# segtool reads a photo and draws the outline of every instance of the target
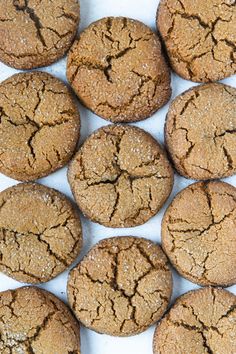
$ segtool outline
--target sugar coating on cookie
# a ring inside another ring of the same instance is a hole
[[[193,282],[203,285],[212,285],[229,286],[236,283],[236,237],[235,233],[236,225],[236,188],[226,183],[219,181],[212,182],[199,182],[191,185],[179,193],[174,199],[168,208],[164,216],[162,223],[162,244],[165,252],[174,266],[179,271],[181,275]]]
[[[60,354],[65,354],[69,353],[80,354],[80,330],[79,325],[67,306],[53,294],[35,287],[24,287],[12,290],[5,291],[0,293],[0,331],[1,335],[0,344],[0,350],[2,354],[15,353],[21,354],[26,353],[51,354],[53,353]]]
[[[236,32],[235,28],[236,18],[236,8],[234,0],[228,0],[224,1],[220,0],[161,0],[157,13],[157,26],[165,44],[172,68],[183,78],[197,82],[204,82],[217,81],[230,76],[236,73]]]
[[[70,202],[65,196],[53,189],[37,184],[28,183],[30,184],[21,184],[11,187],[0,193],[0,271],[17,280],[28,283],[37,283],[49,281],[70,266],[80,252],[82,245],[82,233],[79,215]]]
[[[33,72],[14,75],[0,84],[0,172],[12,178],[23,181],[28,181],[37,179],[47,175],[66,164],[69,160],[74,152],[79,137],[80,123],[80,119],[78,110],[69,90],[60,80],[46,73],[40,72]]]
[[[154,336],[153,349],[153,354],[184,354],[188,353],[201,354],[205,353],[218,354],[227,354],[236,352],[236,296],[225,290],[217,288],[205,288],[190,292],[180,297],[168,313],[157,326]]]
[[[97,222],[109,227],[130,227],[139,225],[144,223],[157,213],[168,197],[172,189],[173,183],[173,172],[164,152],[156,140],[153,139],[151,135],[138,128],[129,126],[113,125],[102,128],[95,132],[87,139],[73,159],[69,166],[68,176],[70,185],[77,203],[84,214],[93,221]]]
[[[98,115],[113,122],[125,122],[138,121],[149,117],[169,100],[171,94],[170,81],[170,73],[162,53],[160,41],[156,34],[144,24],[136,20],[120,17],[117,18],[109,17],[100,20],[90,25],[85,31],[81,33],[79,38],[74,44],[69,53],[67,67],[67,76],[73,88],[83,104]]]
[[[226,177],[236,174],[236,89],[226,85],[215,83],[195,87],[178,96],[171,104],[169,110],[166,121],[165,130],[165,136],[166,144],[173,162],[177,171],[182,175],[188,178],[206,180]]]
[[[79,320],[87,327],[97,332],[117,336],[126,336],[138,334],[146,329],[154,323],[159,320],[167,308],[172,292],[172,278],[166,257],[160,247],[152,242],[143,238],[127,237],[115,237],[101,241],[93,247],[81,262],[71,271],[68,281],[68,297],[70,305]]]
[[[13,67],[19,69],[30,69],[49,65],[61,58],[70,47],[76,34],[79,21],[79,15],[80,9],[78,0],[44,0],[40,1],[34,0],[13,0],[9,1],[0,1],[0,8],[1,17],[0,22],[0,60]]]

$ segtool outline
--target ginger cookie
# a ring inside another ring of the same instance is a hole
[[[160,33],[165,44],[172,68],[178,74],[185,79],[197,82],[206,82],[217,81],[230,76],[236,73],[236,32],[235,28],[236,18],[236,9],[234,0],[199,0],[195,1],[187,0],[161,0],[157,13],[157,26]]]
[[[71,203],[64,195],[53,189],[37,184],[30,183],[28,184],[19,184],[0,193],[0,271],[13,278],[19,281],[29,283],[39,283],[48,281],[56,276],[70,266],[80,252],[82,245],[82,233],[80,219],[78,214]]]
[[[109,227],[131,227],[143,224],[156,214],[163,205],[172,190],[173,182],[173,172],[164,152],[158,143],[150,134],[136,127],[117,125],[111,125],[100,129],[87,138],[87,139],[73,159],[69,166],[68,177],[71,188],[77,203],[84,214],[93,221]]]
[[[195,87],[185,92],[176,98],[170,106],[166,121],[165,134],[166,144],[173,162],[177,171],[182,175],[188,178],[206,180],[227,177],[236,173],[236,89],[232,87],[217,83],[213,83]]]
[[[226,183],[219,181],[214,181],[210,182],[199,182],[191,185],[182,191],[176,196],[167,210],[164,216],[162,224],[162,242],[163,248],[173,265],[179,272],[183,276],[193,282],[203,285],[212,285],[229,286],[236,283],[236,236],[235,232],[236,226],[236,188]]]
[[[52,354],[64,354],[69,353],[80,354],[80,330],[79,325],[67,306],[53,294],[35,287],[24,287],[13,290],[4,291],[0,293],[0,331],[1,335],[0,344],[0,350],[2,354],[14,353],[15,354],[19,353]]]
[[[153,347],[154,354],[184,354],[188,353],[201,354],[207,353],[216,354],[232,354],[236,352],[236,296],[225,290],[218,288],[210,288],[210,287],[189,292],[179,298],[169,312],[157,326],[154,336]]]
[[[1,17],[0,22],[0,60],[6,64],[18,69],[30,69],[49,65],[61,58],[67,51],[70,47],[76,34],[79,21],[79,14],[80,8],[77,0],[44,0],[40,1],[34,0],[12,0],[10,1],[0,1],[0,8]]]
[[[81,33],[79,38],[73,45],[69,53],[67,65],[67,77],[77,95],[83,104],[99,116],[107,120],[114,122],[132,122],[142,120],[149,117],[166,103],[169,99],[171,94],[170,79],[170,72],[163,56],[160,41],[156,34],[144,24],[136,20],[122,17],[108,17],[91,24],[85,31]]]
[[[169,303],[172,291],[172,278],[166,257],[160,247],[147,239],[132,237],[115,237],[103,240],[93,247],[80,263],[70,272],[68,282],[68,297],[70,305],[78,319],[87,327],[95,331],[115,336],[130,336],[142,332],[161,318]]]
[[[14,75],[0,84],[0,172],[12,178],[23,181],[35,180],[51,173],[63,166],[69,161],[73,154],[79,137],[80,127],[80,119],[78,110],[69,90],[60,80],[46,73],[40,72],[33,72]]]

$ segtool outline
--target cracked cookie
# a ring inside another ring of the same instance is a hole
[[[108,17],[91,24],[85,31],[80,34],[80,38],[73,45],[69,53],[67,65],[67,76],[74,90],[83,104],[99,116],[107,120],[114,122],[129,122],[138,121],[149,117],[166,103],[169,99],[171,94],[170,79],[170,71],[164,59],[159,38],[145,25],[138,21],[121,17]]]
[[[40,72],[15,74],[0,84],[0,172],[12,178],[23,181],[35,180],[51,173],[63,166],[69,161],[73,154],[79,137],[80,129],[80,120],[79,113],[68,88],[58,79],[46,73]]]
[[[161,0],[157,13],[157,26],[165,44],[172,68],[178,74],[185,79],[191,80],[197,82],[204,82],[217,81],[230,76],[236,73],[236,32],[235,28],[236,18],[236,4],[235,0],[198,0],[194,1],[188,0]]]
[[[143,224],[156,214],[163,205],[172,190],[173,182],[173,172],[171,167],[164,152],[156,140],[150,134],[136,127],[117,125],[111,125],[102,128],[95,132],[87,139],[73,159],[69,166],[68,177],[71,188],[75,198],[80,208],[87,217],[96,222],[109,227],[131,227]]]
[[[29,183],[27,184],[21,184],[11,187],[0,193],[0,270],[9,276],[19,281],[29,283],[39,283],[48,281],[56,276],[70,266],[80,252],[82,245],[82,233],[80,219],[78,214],[71,203],[64,195],[53,189],[37,184]]]
[[[161,322],[157,326],[154,336],[153,347],[154,354],[184,354],[188,353],[201,354],[207,353],[212,354],[232,354],[236,352],[236,296],[225,290],[217,288],[204,288],[187,293],[177,299],[175,304]]]
[[[35,287],[23,287],[13,290],[4,291],[0,293],[0,348],[1,354],[18,353],[50,354],[54,353],[59,354],[80,354],[80,330],[79,325],[67,306],[53,294]]]
[[[87,327],[95,331],[115,336],[128,336],[137,334],[145,330],[154,323],[160,319],[166,310],[169,303],[172,291],[172,278],[166,257],[160,247],[147,239],[132,237],[113,237],[101,241],[93,247],[80,263],[70,272],[68,280],[68,297],[70,305],[79,320]]]
[[[216,83],[213,83],[195,87],[180,95],[174,100],[170,106],[166,121],[165,130],[165,138],[167,147],[176,169],[180,174],[188,178],[206,180],[227,177],[236,173],[236,89],[226,85]]]
[[[179,193],[174,199],[166,211],[162,223],[162,246],[173,265],[179,272],[183,276],[193,282],[203,285],[212,285],[229,286],[236,283],[236,237],[235,233],[236,225],[236,188],[226,183],[219,181],[212,182],[199,182],[191,185]]]
[[[46,66],[51,64],[61,58],[70,47],[76,34],[77,28],[79,21],[79,4],[77,0],[18,0],[0,1],[0,60],[6,64],[18,69],[30,69],[42,66]]]

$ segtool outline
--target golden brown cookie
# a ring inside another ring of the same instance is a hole
[[[235,232],[236,228],[236,188],[226,183],[219,181],[212,182],[199,182],[191,185],[179,193],[174,199],[166,211],[162,223],[162,244],[166,253],[173,265],[179,272],[183,276],[193,282],[203,285],[213,285],[228,286],[236,283],[236,236]]]
[[[180,297],[170,311],[157,326],[154,336],[153,346],[154,354],[184,354],[188,353],[195,354],[232,354],[236,352],[236,296],[226,290],[214,288],[205,288],[190,292]]]
[[[80,219],[78,214],[71,203],[64,195],[53,189],[37,184],[28,183],[30,184],[19,184],[0,193],[0,270],[6,274],[19,281],[30,283],[36,283],[45,282],[53,278],[70,266],[80,252],[82,245],[82,233]]]
[[[159,38],[145,25],[139,21],[121,17],[108,17],[91,24],[80,36],[74,44],[69,53],[67,67],[67,77],[76,93],[84,105],[98,115],[113,122],[130,122],[142,120],[150,116],[165,104],[169,99],[171,94],[169,69],[163,57]]]
[[[136,127],[117,125],[112,125],[102,128],[94,133],[87,139],[73,159],[69,166],[68,176],[69,182],[75,198],[80,208],[87,217],[94,221],[109,227],[131,227],[143,224],[158,212],[168,197],[172,189],[173,183],[173,172],[164,152],[158,143],[150,134]]]
[[[225,177],[230,176],[236,173],[236,89],[226,85],[215,83],[195,87],[185,92],[177,97],[170,106],[166,121],[165,130],[165,134],[166,144],[177,171],[182,175],[188,178],[205,180]]]
[[[160,247],[147,239],[132,237],[115,237],[101,241],[91,249],[87,255],[70,273],[68,281],[68,296],[69,302],[77,318],[87,327],[100,333],[104,333],[115,336],[128,336],[137,334],[145,330],[154,323],[159,320],[167,308],[172,292],[172,278],[166,257]]]
[[[61,58],[70,47],[75,36],[79,21],[79,12],[80,10],[78,0],[10,0],[0,2],[0,60],[9,65],[15,68],[22,69],[30,69],[43,66],[47,66]]]
[[[157,26],[160,33],[165,44],[172,68],[178,74],[184,78],[190,80],[197,82],[204,82],[217,81],[232,75],[236,73],[236,32],[235,28],[236,18],[236,11],[235,0],[194,0],[161,0],[157,13]]]
[[[67,306],[53,294],[35,287],[24,287],[13,290],[10,290],[0,293],[0,350],[1,354],[18,354],[24,353],[47,354],[80,354],[80,330],[79,325]]]
[[[16,74],[0,84],[0,172],[17,180],[28,181],[37,179],[47,175],[66,164],[70,159],[75,149],[79,137],[80,123],[80,119],[78,110],[69,90],[60,80],[46,73],[40,72],[33,72],[31,73]]]

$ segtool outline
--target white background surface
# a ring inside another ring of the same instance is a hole
[[[92,22],[100,18],[108,16],[126,16],[140,20],[155,30],[155,19],[158,0],[80,0],[81,4],[81,19],[79,31],[83,30],[86,27]],[[154,326],[142,334],[127,338],[115,338],[104,335],[97,334],[82,327],[81,332],[82,350],[82,354],[152,354],[152,339],[154,330]],[[77,260],[76,264],[88,250],[91,246],[101,239],[112,236],[120,236],[125,235],[142,236],[148,238],[160,244],[161,220],[165,209],[176,193],[193,181],[187,180],[175,174],[175,186],[171,196],[162,210],[148,222],[142,226],[130,229],[109,229],[91,222],[82,217],[84,242],[83,252]],[[165,118],[168,108],[168,104],[152,117],[144,121],[134,124],[149,132],[162,143],[163,141],[163,131]],[[96,129],[100,127],[108,124],[108,122],[98,117],[79,105],[82,126],[80,144],[84,141],[86,137]],[[63,168],[55,173],[38,181],[41,183],[59,190],[71,198],[72,197],[66,176],[67,168]],[[66,302],[66,286],[68,271],[47,283],[39,286],[51,291]],[[187,291],[198,287],[174,273],[174,291],[172,301],[181,294]],[[172,75],[172,99],[185,90],[196,84],[181,79],[175,75]],[[66,63],[66,58],[49,67],[42,69],[66,81],[65,73]],[[22,284],[5,276],[0,273],[0,291],[21,286]],[[18,72],[0,63],[0,82],[13,74]],[[0,191],[19,182],[0,174]],[[236,76],[234,76],[223,81],[223,82],[236,87]],[[227,182],[236,186],[236,176],[226,179]],[[236,285],[228,289],[236,294]]]

